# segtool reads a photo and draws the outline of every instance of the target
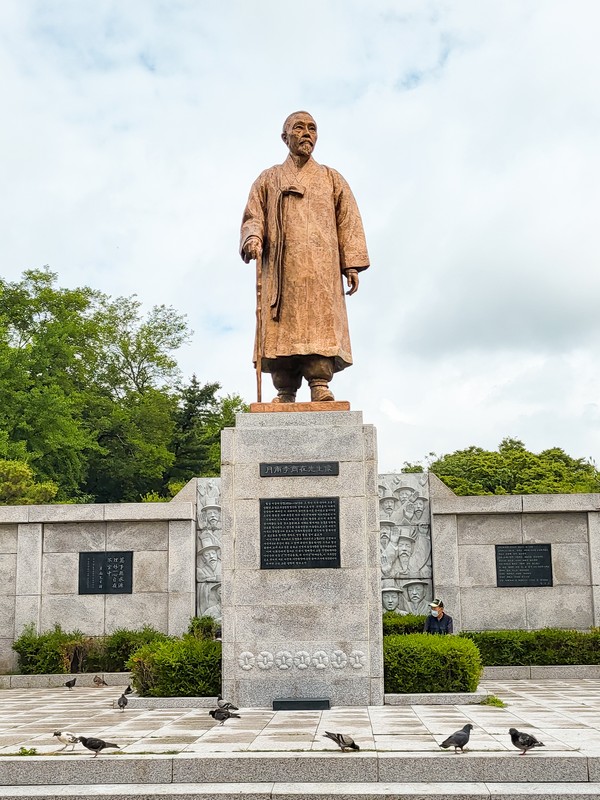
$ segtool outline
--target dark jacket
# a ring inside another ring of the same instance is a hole
[[[429,614],[426,619],[424,628],[424,632],[434,634],[453,634],[453,622],[451,617],[444,612],[440,619]]]

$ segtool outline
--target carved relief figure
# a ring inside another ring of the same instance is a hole
[[[260,370],[271,373],[277,395],[273,402],[293,403],[303,378],[309,383],[312,401],[330,401],[335,399],[328,385],[334,374],[352,364],[352,359],[342,276],[346,278],[349,296],[357,291],[359,283],[358,272],[370,266],[360,213],[349,186],[338,172],[313,160],[312,154],[317,141],[317,125],[312,115],[299,110],[285,120],[281,137],[290,152],[284,163],[265,170],[253,184],[243,216],[241,231],[240,253],[245,262],[256,259],[261,265],[261,285],[260,328],[255,339],[254,364],[260,354]]]
[[[401,590],[397,609],[412,613],[428,613],[427,603],[431,596],[431,533],[429,517],[428,485],[426,476],[419,474],[379,475],[380,540],[381,575],[391,596],[393,592],[391,581]],[[383,599],[384,607],[391,604],[392,599]]]
[[[208,614],[220,620],[220,592],[221,572],[221,535],[222,529],[220,499],[220,479],[198,479],[198,500],[196,576],[197,596],[197,606],[196,613],[200,616]]]
[[[427,614],[430,612],[429,599],[431,596],[430,587],[428,582],[419,580],[412,580],[404,583],[402,587],[403,593],[404,608],[408,613],[418,615]]]
[[[403,608],[401,601],[401,595],[402,591],[393,579],[384,579],[382,582],[382,603],[384,611],[394,611],[402,615],[406,615],[407,612]]]

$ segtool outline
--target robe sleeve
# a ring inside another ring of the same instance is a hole
[[[265,200],[265,193],[266,183],[265,178],[266,172],[263,172],[252,185],[249,195],[247,204],[244,211],[241,228],[240,243],[240,254],[242,254],[243,248],[246,242],[251,236],[257,236],[264,243],[266,223]]]
[[[337,171],[330,169],[334,188],[336,220],[339,246],[340,264],[342,270],[352,268],[360,271],[366,269],[369,265],[369,259],[362,221],[355,198],[347,182]]]

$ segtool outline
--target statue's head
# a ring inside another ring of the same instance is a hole
[[[289,115],[286,119],[283,126],[282,139],[293,155],[308,156],[312,154],[318,138],[316,121],[307,111],[297,111]]]

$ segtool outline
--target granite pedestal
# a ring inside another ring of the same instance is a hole
[[[222,433],[222,583],[223,695],[243,708],[269,706],[278,698],[328,698],[332,705],[381,705],[383,701],[383,678],[377,482],[375,429],[363,424],[361,411],[315,411],[310,412],[238,414],[235,427]],[[331,536],[337,523],[339,544]]]

